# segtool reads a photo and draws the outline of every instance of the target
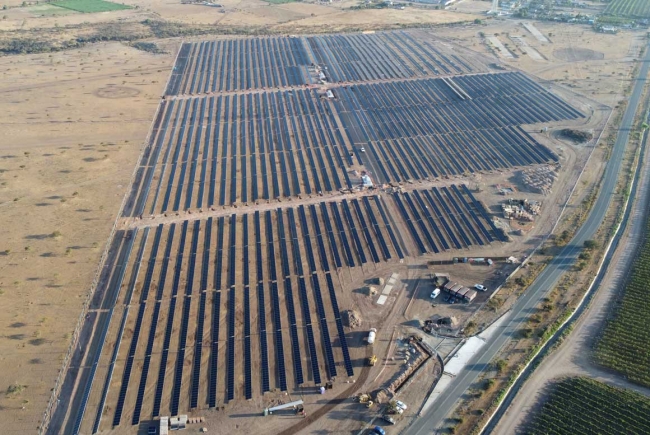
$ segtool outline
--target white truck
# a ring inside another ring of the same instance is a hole
[[[376,336],[376,332],[377,332],[376,328],[371,328],[368,335],[367,340],[368,344],[373,344],[375,340]]]

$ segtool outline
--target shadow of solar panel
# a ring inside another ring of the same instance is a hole
[[[262,283],[258,283],[257,290],[258,294],[259,322],[260,357],[260,368],[261,386],[262,392],[266,392],[270,390],[268,358],[267,332],[266,327],[265,303],[264,292],[264,287]]]
[[[208,392],[208,404],[210,408],[216,407],[217,375],[218,377],[218,344],[220,315],[221,291],[214,292],[213,301],[212,332],[211,342],[210,369]]]
[[[362,231],[366,240],[366,242],[370,250],[371,256],[375,263],[379,263],[380,260],[375,246],[371,235],[369,230],[363,213],[359,204],[358,200],[355,199],[350,202],[352,203],[358,218],[360,222]]]
[[[363,247],[357,231],[356,226],[354,221],[347,200],[342,201],[342,206],[344,214],[345,215],[349,230],[352,236],[353,241],[361,262],[363,264],[367,263],[367,261]]]
[[[344,252],[347,263],[349,267],[354,267],[355,265],[354,259],[347,236],[344,229],[343,223],[338,207],[337,203],[333,202],[330,205],[332,209],[335,221],[343,247]]]

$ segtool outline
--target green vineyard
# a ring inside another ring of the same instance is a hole
[[[608,5],[604,12],[605,15],[610,15],[633,18],[650,18],[650,1],[646,0],[613,0]]]
[[[650,281],[650,241],[648,237],[650,233],[650,221],[647,222],[646,237],[639,253],[634,262],[621,300],[616,308],[613,319],[609,320],[600,339],[595,348],[595,359],[598,364],[612,369],[624,375],[630,380],[645,386],[650,386],[650,299],[649,295]]]
[[[570,378],[559,382],[553,386],[550,395],[537,415],[533,419],[525,433],[532,435],[559,435],[600,434],[604,435],[615,434],[650,434],[650,399],[637,393],[612,387],[596,381],[585,378]]]

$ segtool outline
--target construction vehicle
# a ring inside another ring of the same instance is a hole
[[[304,404],[303,400],[298,400],[296,401],[295,401],[269,408],[265,408],[263,414],[265,416],[271,415],[275,412],[281,410],[290,408],[294,408],[295,409],[299,407]]]
[[[377,356],[375,355],[373,355],[367,359],[367,362],[368,366],[373,366],[375,365],[377,361]]]
[[[355,398],[361,403],[367,403],[371,398],[371,396],[369,394],[365,393],[361,393]]]
[[[367,343],[369,344],[373,344],[375,340],[377,331],[375,328],[371,328],[368,335],[367,339]]]

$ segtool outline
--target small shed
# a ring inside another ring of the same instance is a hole
[[[472,301],[477,297],[477,293],[476,291],[468,288],[466,293],[464,293],[463,298],[468,303]]]
[[[453,295],[457,295],[459,291],[463,288],[461,285],[456,283],[450,290],[450,293]]]
[[[455,282],[448,281],[448,282],[444,284],[443,289],[443,290],[447,292],[451,292],[452,288],[458,284]]]
[[[465,299],[464,298],[465,294],[470,290],[466,287],[461,287],[456,293],[456,297]]]
[[[176,417],[171,417],[170,422],[171,430],[181,430],[186,428],[188,417],[187,415],[180,415]]]
[[[448,283],[450,279],[449,274],[443,273],[437,273],[433,275],[434,284],[437,286],[442,286],[447,283]]]

